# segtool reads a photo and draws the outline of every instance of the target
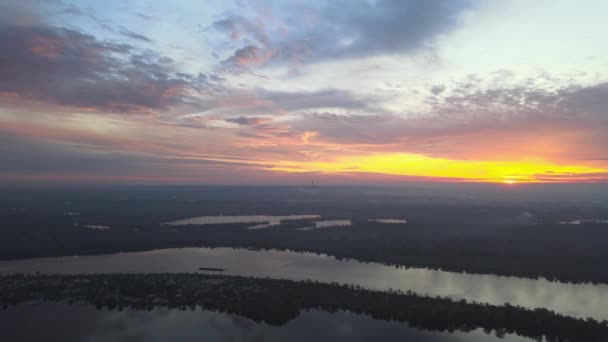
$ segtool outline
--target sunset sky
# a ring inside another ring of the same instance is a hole
[[[608,171],[608,1],[523,0],[519,1],[432,0],[232,1],[68,1],[1,0],[0,5],[0,183],[72,182],[77,183],[249,184],[372,183],[411,181],[475,181],[507,183],[607,181]]]

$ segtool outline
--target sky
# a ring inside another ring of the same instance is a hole
[[[252,184],[371,183],[429,181],[518,183],[535,182],[603,182],[608,180],[608,48],[607,1],[543,0],[426,0],[190,1],[0,0],[0,183]]]

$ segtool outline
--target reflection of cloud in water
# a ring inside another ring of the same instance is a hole
[[[429,342],[470,341],[486,341],[523,342],[531,340],[513,335],[507,335],[502,339],[484,333],[479,329],[467,333],[458,331],[454,333],[421,331],[411,327],[406,323],[375,320],[368,316],[344,312],[331,313],[315,310],[303,312],[296,318],[281,326],[272,326],[262,323],[257,323],[245,317],[201,310],[191,311],[156,309],[149,312],[127,309],[123,311],[97,310],[91,305],[71,305],[53,302],[40,304],[23,304],[0,312],[0,328],[3,333],[3,337],[10,341],[24,341],[47,340],[50,335],[57,340],[66,342],[81,341],[240,341],[244,342],[267,341],[272,342],[295,341],[368,341],[372,339],[391,341],[398,340]],[[24,329],[25,324],[36,329]]]
[[[576,220],[567,221],[563,221],[557,222],[558,224],[573,225],[578,225],[587,223],[596,224],[608,224],[608,219],[574,219]]]
[[[90,229],[97,230],[106,230],[111,228],[109,226],[99,225],[93,225],[83,224],[79,227]]]
[[[391,289],[409,290],[434,296],[443,296],[498,305],[506,303],[531,308],[541,307],[579,317],[592,317],[598,319],[608,319],[608,285],[576,284],[554,282],[543,279],[532,279],[448,272],[416,268],[399,268],[373,263],[364,263],[351,260],[340,260],[324,255],[271,250],[267,251],[253,251],[242,249],[218,248],[182,248],[92,256],[47,258],[6,261],[0,262],[0,273],[26,272],[59,273],[161,272],[196,272],[201,266],[227,269],[232,274],[299,280],[310,279],[325,282],[335,282],[356,284],[367,288],[384,290]]]
[[[379,218],[377,219],[368,219],[369,222],[383,223],[388,224],[406,224],[407,222],[407,220],[403,219],[393,219],[383,218]]]

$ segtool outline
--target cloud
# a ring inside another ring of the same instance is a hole
[[[242,73],[251,72],[252,68],[263,64],[271,58],[273,53],[270,51],[261,49],[253,45],[249,45],[235,51],[234,54],[222,62],[223,69],[237,74]]]
[[[156,16],[146,14],[138,12],[134,14],[139,18],[143,20],[152,21],[160,21],[160,18]]]
[[[157,162],[161,174],[179,174],[189,158],[245,160],[245,164],[229,163],[237,173],[258,162],[331,160],[343,156],[408,153],[452,160],[492,160],[500,157],[510,161],[537,156],[558,164],[577,160],[586,165],[603,166],[608,152],[608,83],[585,83],[603,77],[577,74],[539,75],[505,70],[448,81],[449,77],[458,77],[460,61],[430,71],[412,62],[420,54],[425,55],[460,25],[462,16],[476,5],[476,0],[393,1],[389,0],[279,2],[272,0],[238,1],[238,14],[220,12],[233,5],[203,6],[216,21],[203,30],[209,43],[199,47],[200,34],[187,31],[202,19],[189,13],[167,12],[159,4],[129,10],[162,13],[165,24],[180,23],[171,30],[184,39],[168,42],[151,20],[161,20],[138,12],[116,16],[120,6],[110,8],[65,6],[59,1],[14,0],[0,3],[0,131],[29,139],[1,140],[8,161],[0,172],[18,174],[20,169],[37,173],[70,171],[91,174],[117,162],[116,173],[147,175]],[[238,74],[255,72],[276,78],[268,81]],[[548,179],[574,177],[565,173],[539,175]],[[155,115],[109,115],[105,113],[151,113]],[[59,164],[42,166],[45,155]],[[219,174],[218,164],[200,163]],[[455,40],[445,44],[448,58]],[[129,26],[129,19],[145,26]],[[287,80],[301,70],[300,78]],[[217,73],[197,73],[205,68]],[[36,146],[28,146],[27,140],[36,141]],[[480,10],[479,19],[488,13]],[[162,49],[162,53],[146,49]]]
[[[265,45],[270,41],[264,29],[263,23],[259,22],[256,24],[242,16],[233,14],[216,21],[211,26],[211,28],[228,34],[232,41],[237,41],[245,37],[249,37]]]
[[[46,5],[46,3],[42,3],[32,0],[15,1],[7,0],[0,3],[0,23],[12,24],[13,25],[30,25],[38,23],[42,20],[41,5]],[[56,3],[53,1],[49,1],[49,3]]]
[[[289,111],[294,111],[310,109],[327,108],[356,109],[367,109],[377,104],[378,99],[372,96],[360,96],[348,91],[336,89],[323,89],[315,91],[296,91],[292,92],[284,91],[278,91],[258,90],[258,96],[274,103],[284,110]]]
[[[198,104],[201,109],[197,115],[214,115],[223,119],[242,115],[253,116],[268,115],[283,116],[289,113],[296,114],[301,111],[309,111],[323,109],[337,109],[358,111],[367,110],[373,110],[380,100],[372,96],[360,96],[348,91],[333,89],[325,89],[313,91],[279,91],[257,88],[248,90],[228,89],[221,94],[217,94],[206,98]]]
[[[256,56],[267,56],[265,59],[256,58],[257,66],[272,61],[285,61],[296,64],[347,58],[356,58],[387,54],[409,53],[429,46],[437,36],[448,33],[459,24],[463,12],[473,7],[475,1],[461,0],[439,0],[417,1],[386,0],[370,1],[324,1],[321,5],[305,4],[294,4],[279,6],[257,6],[273,8],[268,16],[257,14],[257,18],[247,18],[242,15],[229,14],[213,23],[211,28],[224,33],[231,39],[225,45],[238,47],[232,57],[226,59],[224,63],[236,63],[237,59],[233,58],[242,49],[256,47]]]
[[[542,182],[578,182],[576,183],[585,182],[604,182],[608,181],[608,172],[598,173],[574,174],[557,174],[553,175],[549,174],[541,174],[535,175],[535,179]]]
[[[324,56],[342,57],[355,56],[361,57],[386,53],[394,53],[411,51],[422,47],[431,40],[440,34],[448,32],[458,24],[460,14],[471,5],[466,1],[446,1],[442,0],[420,1],[383,0],[372,2],[359,2],[353,5],[351,1],[337,2],[331,2],[328,8],[321,15],[314,37],[323,45],[316,48],[319,57]]]
[[[306,117],[316,120],[339,121],[354,123],[370,123],[372,124],[385,121],[389,118],[388,116],[376,115],[353,115],[347,114],[345,115],[328,112],[315,112],[309,113]]]
[[[441,85],[436,85],[438,86],[433,86],[430,90],[431,93],[435,95],[438,95],[442,93],[446,89],[445,86]]]
[[[448,85],[449,90],[430,98],[433,112],[443,116],[455,116],[483,121],[489,119],[506,124],[523,121],[530,122],[540,121],[563,122],[572,122],[580,124],[601,123],[608,124],[608,118],[605,114],[608,107],[608,83],[600,83],[588,85],[580,85],[574,84],[546,86],[536,84],[536,80],[531,78],[524,82],[519,82],[513,85],[500,84],[490,80],[488,85],[484,85],[482,80],[476,77],[469,77],[473,80],[458,83],[454,85]]]
[[[331,112],[309,112],[293,124],[294,130],[309,131],[315,131],[319,132],[319,137],[325,141],[335,144],[353,145],[362,144],[370,144],[379,146],[389,144],[397,143],[402,141],[412,134],[421,134],[420,127],[414,120],[410,121],[405,118],[392,114],[387,113],[366,115],[361,115],[339,114]]]
[[[262,147],[277,147],[283,150],[281,154],[285,154],[287,146],[300,145],[306,145],[318,136],[318,132],[310,131],[299,132],[292,130],[289,125],[276,125],[260,124],[252,127],[252,129],[238,132],[239,137],[246,138],[247,143],[251,146]],[[297,151],[291,151],[292,156],[297,154]],[[259,150],[259,152],[269,152],[267,151]]]
[[[338,109],[312,109],[300,111],[301,116],[289,122],[294,133],[310,131],[319,132],[315,140],[319,145],[319,153],[324,147],[341,148],[344,153],[405,152],[418,153],[431,156],[461,159],[473,158],[482,159],[492,159],[498,156],[513,160],[526,157],[541,157],[556,161],[591,160],[608,154],[608,138],[605,133],[608,129],[608,84],[604,83],[585,85],[563,84],[548,88],[536,81],[498,83],[491,79],[476,79],[439,85],[444,91],[429,95],[428,108],[415,112],[381,111],[372,105],[365,109],[342,110]]]
[[[72,182],[84,181],[88,182],[111,181],[141,181],[170,182],[183,181],[188,183],[205,181],[207,177],[217,178],[222,176],[230,180],[231,175],[237,174],[246,170],[250,172],[260,168],[259,165],[241,162],[233,162],[201,158],[192,158],[169,155],[157,155],[135,151],[125,151],[109,149],[94,149],[86,147],[15,136],[10,134],[0,136],[0,152],[3,157],[0,161],[0,183],[15,181],[40,181],[60,180]]]
[[[176,72],[170,59],[149,51],[143,52],[127,44],[100,41],[93,36],[79,32],[74,29],[48,25],[43,22],[29,21],[25,24],[6,21],[0,21],[0,74],[0,98],[7,105],[23,105],[27,103],[38,103],[78,109],[84,111],[118,112],[123,113],[146,113],[166,110],[188,101],[196,92],[206,87],[210,81],[205,75],[190,75]]]
[[[226,122],[234,123],[240,125],[251,126],[263,124],[269,122],[270,120],[269,118],[259,117],[247,117],[242,116],[238,117],[225,119]]]
[[[120,34],[126,37],[137,40],[149,43],[153,41],[149,38],[145,36],[131,31],[123,27],[121,27],[119,33]]]

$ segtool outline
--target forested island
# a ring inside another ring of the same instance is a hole
[[[302,310],[318,309],[330,312],[341,310],[368,315],[375,319],[406,322],[411,326],[424,330],[439,331],[470,331],[481,328],[488,332],[493,331],[497,336],[512,333],[540,340],[544,338],[548,341],[604,341],[608,333],[608,321],[583,320],[557,314],[545,309],[530,310],[509,305],[498,306],[422,296],[409,292],[391,291],[387,292],[366,290],[351,285],[327,284],[308,281],[295,281],[195,273],[171,273],[167,274],[110,274],[88,275],[34,275],[20,274],[0,276],[0,303],[4,308],[26,302],[37,301],[51,301],[86,302],[97,306],[120,310],[127,308],[151,310],[157,306],[183,310],[194,310],[200,308],[244,316],[256,321],[276,325],[281,325],[298,316]]]

